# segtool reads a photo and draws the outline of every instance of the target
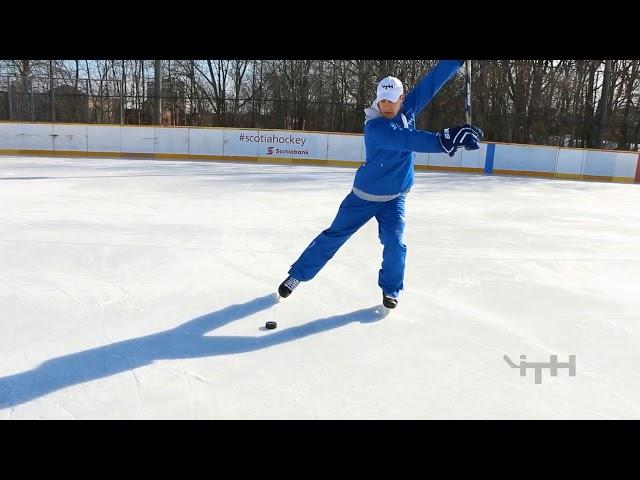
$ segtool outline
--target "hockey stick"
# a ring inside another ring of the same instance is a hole
[[[465,60],[465,80],[464,105],[465,121],[467,124],[471,124],[471,60]]]

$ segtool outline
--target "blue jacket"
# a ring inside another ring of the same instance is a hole
[[[414,170],[414,152],[443,152],[436,134],[415,128],[415,118],[463,64],[464,60],[448,60],[440,62],[426,75],[418,83],[406,96],[401,110],[397,116],[390,120],[382,117],[377,107],[364,110],[367,116],[364,129],[364,139],[366,152],[365,163],[359,167],[356,173],[353,186],[355,195],[368,200],[377,201],[389,200],[408,191],[413,184]]]

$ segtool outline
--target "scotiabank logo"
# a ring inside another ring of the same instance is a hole
[[[309,150],[303,149],[283,149],[271,146],[267,147],[267,155],[271,155],[275,154],[280,155],[309,155]]]

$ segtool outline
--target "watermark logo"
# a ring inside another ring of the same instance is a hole
[[[526,369],[534,369],[535,373],[535,384],[542,384],[542,370],[546,368],[550,370],[550,376],[554,377],[558,375],[558,369],[565,368],[569,369],[569,376],[576,376],[576,355],[569,355],[569,362],[558,362],[558,355],[550,355],[550,362],[526,362],[526,355],[520,355],[520,364],[518,365],[513,362],[507,355],[502,356],[509,366],[520,370],[520,376],[526,376]]]

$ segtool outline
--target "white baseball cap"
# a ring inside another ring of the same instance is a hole
[[[376,104],[381,100],[388,100],[392,102],[396,103],[404,91],[402,82],[397,78],[392,76],[388,76],[381,80],[378,85],[377,90]]]

